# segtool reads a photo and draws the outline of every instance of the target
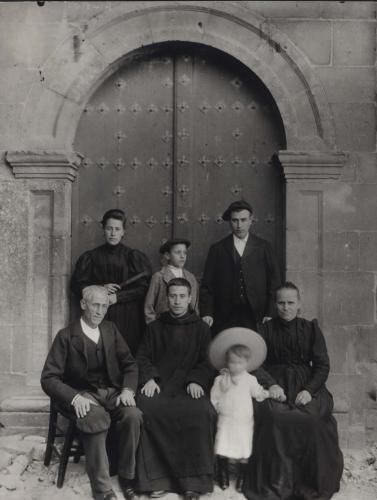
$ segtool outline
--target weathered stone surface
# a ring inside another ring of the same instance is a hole
[[[374,153],[359,153],[354,155],[356,167],[356,182],[360,183],[373,184],[377,184],[377,155]]]
[[[349,375],[347,378],[348,392],[349,396],[350,408],[349,412],[350,418],[350,426],[354,425],[363,427],[365,433],[366,402],[367,396],[367,381],[365,376],[356,374],[357,375]]]
[[[43,86],[58,94],[76,102],[81,102],[83,97],[91,89],[93,79],[99,79],[105,70],[107,65],[104,59],[92,45],[90,42],[86,41],[84,36],[80,34],[80,51],[77,55],[73,50],[68,52],[69,42],[64,43],[55,51],[54,58],[50,58],[41,70],[41,78],[43,78]],[[59,68],[56,62],[59,61]]]
[[[0,246],[0,262],[2,263],[1,276],[3,286],[0,287],[0,314],[3,324],[13,325],[16,319],[21,322],[24,317],[26,288],[25,275],[25,270],[27,267],[27,200],[21,184],[14,183],[0,183],[0,197],[1,201],[0,218],[0,225],[2,229],[2,241],[6,243]],[[2,329],[0,333],[1,342],[7,345],[10,334]]]
[[[337,146],[344,151],[371,152],[375,150],[375,127],[376,129],[374,104],[370,103],[335,103],[330,105],[334,115],[337,142]]]
[[[5,156],[6,152],[4,149],[3,152],[0,148],[0,182],[8,181],[14,181],[14,178],[11,171],[10,167],[6,164],[5,160]]]
[[[334,413],[334,416],[337,422],[338,426],[338,430],[339,444],[342,450],[347,449],[348,447],[348,434],[349,420],[348,413]]]
[[[374,66],[375,31],[375,26],[374,22],[352,21],[334,22],[333,31],[333,64],[336,66]]]
[[[352,450],[353,449],[361,449],[365,448],[366,440],[365,432],[365,428],[364,425],[350,425],[348,429],[348,448]]]
[[[37,70],[31,70],[24,68],[19,68],[10,68],[5,72],[0,72],[0,103],[23,103],[27,98],[31,85],[39,80],[39,75]],[[1,17],[1,10],[0,15]]]
[[[19,411],[23,412],[44,413],[49,412],[50,402],[50,398],[42,392],[42,391],[39,387],[38,390],[30,390],[28,396],[14,396],[8,399],[1,400],[0,410],[4,411],[15,412]],[[33,440],[33,435],[29,435],[29,439]]]
[[[324,286],[323,303],[324,319],[327,324],[373,324],[375,316],[375,282],[373,273],[342,272],[340,273],[334,272],[326,272],[323,278]]]
[[[372,410],[367,410],[366,421],[366,441],[368,445],[375,445],[376,441],[377,418],[377,411],[370,409]]]
[[[374,184],[354,184],[339,183],[326,186],[324,192],[324,230],[327,232],[338,232],[340,228],[344,231],[372,231],[377,230],[377,219],[376,215],[377,209],[377,197],[375,196],[376,190]]]
[[[30,323],[26,324],[15,324],[11,327],[13,332],[12,343],[13,349],[10,358],[12,365],[12,371],[26,374],[27,370],[28,362],[30,361],[29,354],[29,344],[31,336],[31,327]]]
[[[6,467],[7,467],[11,464],[12,460],[12,454],[4,450],[1,450],[0,457],[0,470],[1,470]]]
[[[320,16],[320,2],[311,1],[299,2],[292,1],[278,2],[257,2],[253,2],[253,9],[261,12],[261,14],[269,18],[284,18],[288,17],[297,18],[315,18]]]
[[[11,465],[7,469],[7,475],[0,475],[0,485],[8,490],[16,490],[19,484],[20,477],[25,470],[29,464],[31,460],[31,454],[21,454],[16,457],[13,461]]]
[[[23,109],[23,105],[21,104],[0,103],[0,114],[1,118],[0,123],[0,150],[6,150],[10,148],[12,149],[16,147],[18,141],[17,137],[20,133],[21,129],[21,116]],[[1,40],[0,42],[0,48],[1,46]],[[1,63],[0,66],[1,69]]]
[[[362,68],[334,67],[331,66],[327,67],[317,67],[316,71],[320,78],[324,86],[329,102],[334,103],[351,102],[373,102],[375,89],[375,73],[374,68]]]
[[[377,232],[370,232],[366,231],[360,233],[360,268],[363,270],[368,270],[377,271]]]
[[[347,388],[347,377],[343,374],[338,374],[330,373],[328,380],[326,384],[333,396],[334,400],[334,409],[338,415],[343,413],[347,417],[342,417],[343,423],[347,418],[347,426],[349,422],[349,411],[350,407],[349,400],[349,396]]]
[[[318,65],[326,65],[330,64],[331,58],[331,45],[332,41],[331,28],[331,23],[326,21],[296,21],[298,20],[285,21],[275,20],[275,25],[290,37],[297,47],[305,53],[313,64]]]
[[[30,412],[12,412],[2,411],[0,415],[1,420],[3,424],[6,428],[11,427],[14,429],[18,429],[18,431],[23,427],[32,427],[47,428],[49,415],[48,413]]]
[[[323,332],[327,345],[330,362],[330,368],[332,373],[337,374],[356,374],[355,357],[355,340],[358,334],[357,326],[324,325]]]
[[[359,232],[341,232],[337,233],[333,232],[325,232],[322,237],[323,239],[323,267],[325,270],[354,271],[359,269]]]
[[[368,365],[374,366],[374,368],[377,372],[377,325],[373,325],[369,326],[362,325],[358,327],[358,335],[354,338],[355,359],[360,372],[362,368],[369,369]],[[370,382],[377,385],[377,380],[374,380]]]
[[[6,334],[2,340],[2,345],[0,351],[0,364],[2,372],[9,372],[11,367],[11,362],[12,340],[13,326],[8,324],[1,324],[1,330]]]
[[[36,68],[43,63],[58,45],[69,33],[69,29],[67,23],[25,24],[14,22],[14,18],[3,15],[0,32],[0,67],[13,67]],[[20,5],[20,9],[24,8]]]
[[[371,19],[375,18],[375,3],[372,1],[358,2],[360,1],[320,1],[320,18],[327,18],[339,19],[343,18],[356,19],[360,18]]]
[[[30,454],[33,447],[35,443],[23,440],[23,435],[19,434],[16,434],[11,436],[0,436],[0,446],[1,450],[4,450],[11,454],[18,455]]]
[[[317,271],[319,263],[319,251],[320,253],[318,234],[309,231],[287,231],[287,253],[288,261],[293,263],[287,267],[290,270],[295,270],[300,269],[307,271]]]
[[[11,19],[16,23],[20,24],[19,28],[26,24],[36,24],[57,23],[61,22],[65,11],[65,2],[45,2],[43,7],[38,6],[36,2],[1,2],[0,7],[0,23],[6,19]]]
[[[75,1],[71,2],[65,2],[66,5],[65,10],[65,15],[68,22],[73,24],[86,23],[94,17],[98,15],[111,8],[111,2],[103,2],[81,1]]]

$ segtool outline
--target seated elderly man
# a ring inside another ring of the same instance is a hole
[[[141,393],[137,397],[138,406],[143,412],[143,426],[137,458],[137,490],[149,493],[151,497],[161,496],[166,491],[182,494],[186,500],[195,499],[213,489],[213,442],[216,413],[207,396],[207,392],[215,374],[207,361],[207,351],[211,337],[209,327],[189,307],[191,300],[191,285],[185,278],[173,278],[167,285],[168,303],[169,311],[161,314],[159,318],[147,326],[146,334],[137,354],[140,373]]]
[[[138,376],[137,364],[131,354],[127,345],[113,323],[103,320],[109,305],[108,291],[102,286],[89,286],[83,290],[83,296],[80,303],[82,310],[81,319],[57,333],[46,360],[41,377],[42,388],[62,409],[77,417],[77,427],[81,432],[86,461],[86,468],[90,481],[94,498],[98,500],[112,500],[117,498],[112,488],[109,472],[109,465],[106,449],[106,436],[112,420],[114,422],[118,440],[118,466],[119,482],[125,498],[129,500],[134,496],[132,481],[135,474],[135,458],[140,434],[141,412],[135,406],[134,394],[137,388]]]

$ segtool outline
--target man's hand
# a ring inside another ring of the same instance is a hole
[[[213,317],[209,316],[205,316],[201,318],[210,328],[213,324]]]
[[[190,383],[187,387],[187,392],[192,398],[197,399],[198,399],[204,395],[204,391],[202,387],[198,384],[194,383]]]
[[[142,388],[141,390],[141,394],[143,394],[148,397],[153,397],[156,391],[159,394],[161,391],[159,385],[156,383],[154,379],[150,379]]]
[[[269,389],[270,398],[280,402],[285,402],[287,398],[282,387],[277,384],[273,384]]]
[[[73,405],[77,418],[82,418],[86,416],[86,415],[90,410],[90,405],[94,405],[98,406],[98,403],[88,398],[81,395],[78,395],[74,400]]]
[[[109,305],[115,304],[117,301],[117,297],[116,293],[113,293],[108,295],[109,301]]]
[[[272,317],[266,316],[264,316],[262,320],[262,324],[264,324],[272,319]]]
[[[112,283],[108,283],[110,284],[104,284],[103,286],[106,288],[109,295],[114,294],[119,290],[120,290],[120,285]]]
[[[312,397],[310,393],[306,390],[303,390],[299,392],[296,398],[295,403],[298,406],[304,406],[309,403],[312,399]]]
[[[117,405],[118,407],[121,402],[124,406],[132,407],[136,406],[136,404],[133,391],[129,390],[131,389],[124,388],[121,392],[116,401],[116,407]]]

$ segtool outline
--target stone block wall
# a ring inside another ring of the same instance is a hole
[[[223,12],[225,17],[232,11],[245,21],[252,15],[260,17],[260,26],[273,37],[277,30],[288,37],[323,88],[335,134],[335,150],[346,154],[347,159],[339,179],[308,181],[287,180],[287,276],[303,287],[304,313],[307,317],[318,317],[326,335],[332,364],[332,372],[329,385],[334,393],[344,445],[360,445],[366,437],[370,440],[377,421],[375,402],[367,394],[377,388],[377,317],[376,312],[377,244],[376,87],[376,6],[374,2],[267,2],[215,2],[173,2],[182,5],[196,5],[204,14],[210,9]],[[85,65],[85,58],[97,64],[97,51],[84,53],[80,42],[82,34],[104,17],[172,2],[46,2],[42,8],[34,2],[1,2],[0,9],[0,219],[3,243],[0,247],[0,401],[15,396],[39,394],[38,373],[52,337],[68,318],[67,281],[71,271],[70,254],[70,202],[71,178],[67,173],[56,179],[15,177],[15,169],[5,160],[6,152],[33,149],[28,111],[32,103],[37,114],[41,102],[34,96],[46,78],[60,70],[62,93],[76,64]],[[50,67],[48,63],[67,41],[71,44],[72,56],[63,68]],[[56,123],[46,116],[39,147],[53,143]],[[61,95],[57,87],[49,93],[51,107],[56,107]],[[167,15],[158,21],[169,31],[174,20]],[[223,34],[236,44],[241,42],[230,32]],[[292,80],[292,102],[303,97],[295,94]],[[182,10],[180,15],[190,20],[191,13]],[[196,29],[198,43],[202,41],[202,32]],[[76,96],[73,92],[69,98],[73,108]],[[309,141],[308,148],[315,150],[317,145]],[[312,126],[308,116],[308,129]]]

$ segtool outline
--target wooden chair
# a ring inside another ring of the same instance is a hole
[[[84,453],[79,432],[76,426],[76,418],[71,416],[64,412],[51,400],[50,405],[50,412],[48,433],[44,461],[45,466],[49,466],[54,451],[59,456],[59,463],[57,480],[56,484],[59,489],[63,486],[66,470],[69,458],[73,456],[75,464],[79,462],[81,457]],[[61,451],[56,447],[55,442],[56,438],[63,438],[63,445]],[[66,422],[59,422],[59,415],[64,417],[65,421]],[[65,426],[60,425],[64,423]]]
[[[80,433],[76,425],[76,417],[72,414],[65,412],[52,400],[50,402],[50,409],[49,426],[45,453],[44,462],[45,467],[49,465],[54,451],[59,458],[59,463],[57,480],[56,484],[58,488],[62,488],[69,458],[73,457],[74,463],[78,463],[84,454]],[[106,444],[109,461],[110,476],[117,474],[117,444],[115,428],[112,424],[108,432]],[[55,446],[55,438],[63,438],[63,445],[61,451]],[[64,417],[65,422],[61,422],[61,417]]]

